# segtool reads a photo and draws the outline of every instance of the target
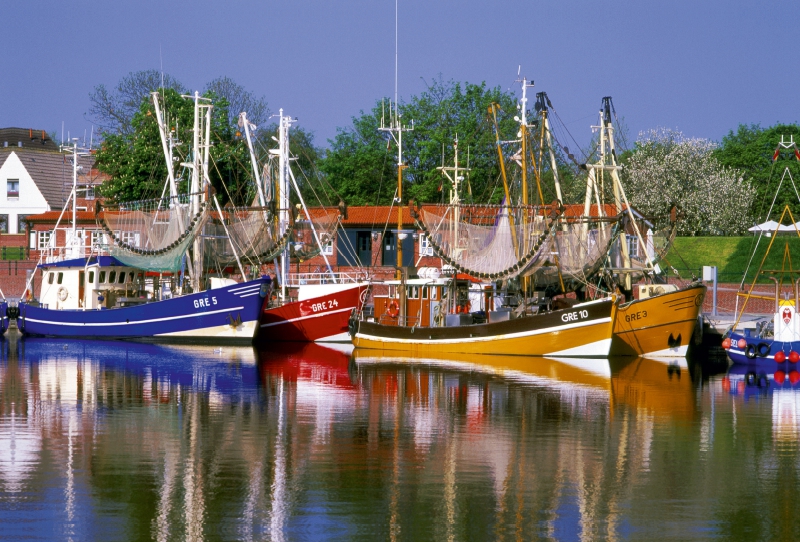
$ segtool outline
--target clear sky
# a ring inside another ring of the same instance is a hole
[[[800,2],[771,3],[737,0],[618,0],[596,1],[464,0],[399,0],[398,89],[401,100],[421,92],[434,77],[513,88],[518,69],[549,95],[559,115],[580,144],[588,140],[602,96],[611,95],[632,136],[658,126],[679,129],[686,135],[718,140],[741,123],[800,122],[800,76],[796,47],[800,24]],[[378,98],[395,94],[395,0],[244,0],[181,2],[140,0],[45,2],[3,2],[0,18],[0,127],[28,127],[60,132],[63,125],[73,136],[91,132],[88,96],[99,83],[113,88],[130,71],[161,68],[195,90],[216,77],[227,75],[257,95],[264,95],[274,113],[281,107],[315,135],[316,144],[323,145],[363,109],[368,110]]]

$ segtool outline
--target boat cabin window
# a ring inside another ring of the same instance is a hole
[[[98,283],[100,284],[105,283],[106,279],[106,271],[100,271],[99,274]]]
[[[410,286],[408,289],[408,298],[411,299],[419,299],[420,293],[420,287],[418,286]]]
[[[117,271],[113,270],[109,272],[109,284],[114,284],[116,280]]]
[[[422,298],[424,299],[428,299],[429,297],[429,288],[428,286],[424,286],[422,290]]]
[[[88,283],[90,284],[94,284],[94,280],[95,272],[93,271],[89,271],[88,278]]]
[[[127,274],[129,275],[128,282],[130,282],[132,285],[134,282],[134,273],[135,272],[131,271]]]
[[[118,284],[124,284],[125,282],[126,274],[124,271],[119,273]]]
[[[54,280],[54,273],[52,272],[50,272],[48,278],[48,284],[53,284]]]
[[[57,284],[62,284],[63,280],[63,272],[58,272],[57,279]]]

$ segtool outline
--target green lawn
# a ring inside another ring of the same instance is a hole
[[[701,276],[703,265],[718,266],[718,281],[723,282],[740,282],[756,245],[757,237],[748,237],[678,237],[665,258],[663,268],[668,264],[677,269],[684,278],[690,278],[692,271],[696,276]],[[800,271],[800,238],[794,235],[781,235],[775,238],[763,268],[772,270],[789,269]],[[748,271],[748,282],[751,282],[759,267],[769,245],[773,238],[762,237],[758,245],[758,249]],[[783,258],[788,243],[789,257]],[[758,282],[770,282],[766,279]],[[783,280],[789,280],[788,276]]]

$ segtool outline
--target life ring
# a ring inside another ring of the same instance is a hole
[[[746,348],[745,349],[745,356],[749,359],[753,359],[755,358],[757,353],[756,350],[756,345],[752,344],[747,344]]]
[[[397,318],[399,314],[399,306],[396,301],[393,300],[389,305],[387,309],[387,311],[388,315],[392,318]]]
[[[760,357],[767,357],[770,351],[770,345],[762,342],[757,345],[757,352]]]
[[[63,302],[67,299],[68,295],[68,291],[64,286],[60,286],[57,292],[57,296],[59,300]]]

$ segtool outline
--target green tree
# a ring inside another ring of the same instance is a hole
[[[90,104],[89,115],[101,133],[116,134],[129,134],[133,129],[132,123],[134,115],[139,111],[142,101],[149,96],[152,91],[162,88],[175,90],[180,94],[188,92],[179,81],[168,74],[163,74],[155,70],[145,70],[131,73],[123,77],[114,89],[110,90],[103,84],[98,85],[90,95]]]
[[[512,94],[481,84],[460,83],[438,79],[429,84],[424,92],[398,107],[402,123],[410,127],[413,120],[413,131],[403,132],[403,155],[407,168],[404,172],[404,202],[410,199],[426,202],[444,201],[448,192],[444,177],[435,169],[442,165],[452,165],[454,140],[458,137],[460,165],[471,168],[462,198],[470,201],[469,190],[474,201],[499,201],[503,194],[493,126],[487,119],[487,110],[491,103],[498,102],[503,112],[499,121],[501,139],[513,139],[519,125],[512,118],[516,111],[516,99]],[[340,128],[319,166],[337,192],[351,205],[391,203],[396,188],[396,149],[394,141],[378,128],[388,124],[391,114],[389,101],[378,100],[371,110],[353,118],[351,127]],[[503,148],[506,161],[510,164],[510,157],[517,149],[505,144]]]
[[[798,197],[789,179],[785,179],[779,190],[778,188],[784,168],[788,166],[796,183],[800,183],[800,166],[791,150],[782,149],[777,161],[773,161],[773,156],[782,138],[788,142],[792,137],[795,142],[800,142],[800,127],[796,124],[777,124],[768,128],[761,128],[758,124],[746,125],[741,124],[736,132],[732,131],[722,139],[721,145],[713,151],[715,158],[723,165],[735,168],[743,172],[745,180],[755,189],[756,193],[751,210],[753,218],[758,221],[766,220],[766,214],[777,190],[776,206],[780,211],[786,203],[794,208],[798,203]]]
[[[141,100],[138,111],[131,118],[129,128],[113,132],[104,132],[102,145],[96,154],[96,164],[99,169],[111,177],[101,188],[102,195],[112,201],[121,202],[161,197],[167,177],[166,163],[164,158],[153,104],[148,95]],[[210,176],[212,184],[223,203],[231,200],[238,204],[246,202],[255,193],[247,163],[246,145],[236,137],[235,127],[228,122],[228,105],[226,100],[218,98],[212,91],[204,94],[215,103],[212,115],[212,138]],[[162,89],[161,94],[169,125],[183,144],[176,148],[176,157],[178,162],[190,160],[194,106],[193,101],[183,97],[175,89]],[[181,180],[183,191],[188,187],[188,174],[179,170],[175,173]]]

